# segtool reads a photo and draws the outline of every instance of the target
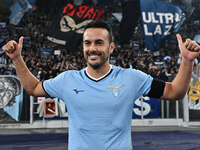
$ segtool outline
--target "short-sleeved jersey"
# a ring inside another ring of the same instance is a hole
[[[69,150],[131,150],[131,129],[132,111],[135,100],[141,96],[147,94],[150,90],[153,78],[150,76],[140,71],[132,69],[125,69],[118,67],[113,66],[112,71],[105,77],[98,82],[93,80],[87,76],[85,69],[78,71],[67,71],[62,73],[56,77],[52,79],[44,81],[43,85],[45,90],[50,96],[55,97],[61,99],[65,102],[67,109],[68,113],[69,125]]]

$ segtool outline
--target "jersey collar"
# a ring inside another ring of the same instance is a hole
[[[110,63],[110,68],[108,72],[106,74],[99,78],[95,78],[89,75],[89,73],[87,71],[87,66],[84,72],[87,77],[92,80],[96,82],[97,82],[105,78],[110,74],[111,74],[111,73],[113,70],[113,68],[111,64]]]

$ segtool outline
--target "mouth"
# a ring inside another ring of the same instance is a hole
[[[88,56],[91,60],[95,60],[99,58],[101,55],[101,53],[97,52],[91,52],[87,54]]]
[[[99,55],[89,55],[89,57],[91,60],[95,60],[98,59]]]

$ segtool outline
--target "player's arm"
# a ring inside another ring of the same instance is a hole
[[[179,46],[180,51],[182,55],[181,65],[180,65],[178,73],[174,80],[170,83],[166,83],[165,87],[164,92],[161,98],[164,99],[175,100],[184,98],[185,95],[188,89],[191,79],[193,68],[194,59],[199,55],[200,47],[196,42],[191,40],[192,39],[188,39],[184,42],[182,41],[182,37],[178,34],[177,33],[177,38]]]
[[[186,42],[183,42],[181,37],[178,33],[177,36],[178,41],[179,45],[179,48],[181,52],[182,56],[182,59],[180,67],[177,75],[173,81],[171,83],[167,82],[165,83],[161,81],[157,81],[153,80],[152,84],[151,89],[148,95],[152,96],[156,95],[155,94],[157,90],[160,94],[159,95],[161,99],[172,100],[174,100],[183,99],[188,89],[190,82],[192,74],[193,68],[194,59],[199,55],[200,47],[196,42],[189,39],[186,40]],[[160,85],[160,89],[159,87]]]
[[[164,93],[163,94],[161,98],[161,99],[165,99],[174,100],[183,99],[188,89],[191,79],[193,67],[193,62],[189,62],[183,58],[182,57],[182,61],[177,75],[171,83],[167,82],[165,85]]]
[[[23,59],[21,54],[23,42],[23,38],[22,36],[19,40],[19,43],[18,43],[14,41],[10,41],[5,45],[2,48],[6,53],[12,60],[19,78],[21,83],[26,91],[31,95],[36,96],[48,96],[45,92],[42,86],[42,82],[41,82],[34,76],[32,74],[28,69]]]

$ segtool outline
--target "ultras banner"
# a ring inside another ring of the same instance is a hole
[[[165,40],[171,33],[175,33],[178,32],[185,18],[184,14],[180,8],[179,7],[169,3],[157,0],[140,0],[141,12],[142,21],[143,29],[145,37],[145,41],[147,49],[152,50],[159,50],[163,45]]]
[[[75,6],[74,4],[68,3],[62,8],[62,9],[59,13],[59,14],[51,24],[48,30],[48,34],[47,39],[51,41],[60,45],[62,45],[67,48],[65,49],[72,50],[77,50],[80,46],[81,44],[83,31],[85,26],[93,20],[98,20],[103,16],[105,12],[104,10],[100,10],[92,6],[88,6],[84,5],[80,6]]]

